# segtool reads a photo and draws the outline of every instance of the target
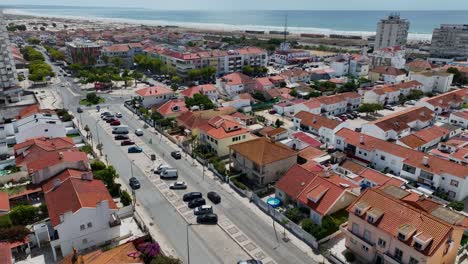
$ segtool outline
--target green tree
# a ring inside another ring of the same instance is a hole
[[[207,67],[203,67],[200,71],[201,71],[201,76],[203,80],[207,81],[211,81],[216,73],[216,69],[214,67],[210,66],[205,66]]]
[[[89,103],[94,104],[98,104],[100,102],[100,98],[95,92],[91,92],[86,94],[86,99]]]
[[[275,123],[275,127],[279,128],[280,127],[285,123],[279,119],[276,119]]]
[[[120,69],[123,65],[123,63],[124,63],[122,58],[118,57],[113,57],[112,59],[111,57],[111,61],[110,59],[111,64]]]
[[[94,172],[94,176],[98,179],[102,180],[107,187],[113,186],[115,182],[115,179],[119,177],[118,173],[117,172],[113,166],[108,166],[104,169],[100,170]]]
[[[188,108],[190,108],[194,106],[198,106],[204,110],[206,110],[213,109],[215,106],[213,102],[205,95],[197,93],[191,98],[187,97],[185,100],[185,103]]]
[[[120,198],[121,203],[125,206],[127,206],[131,204],[132,203],[132,199],[128,192],[125,190],[124,189],[121,193]]]
[[[454,74],[453,81],[453,83],[464,84],[466,83],[466,81],[463,77],[461,73],[458,68],[453,67],[449,67],[447,70],[448,73]]]
[[[408,100],[406,96],[400,93],[398,97],[398,101],[400,105],[404,105],[404,103]]]
[[[253,76],[254,70],[251,66],[247,65],[245,65],[244,67],[243,65],[242,72],[242,73],[249,76]]]
[[[457,211],[461,211],[464,210],[464,203],[459,201],[452,201],[454,202],[450,202],[447,206]]]
[[[152,260],[151,260],[150,264],[182,264],[182,261],[178,259],[172,257],[170,256],[158,255]]]
[[[33,45],[37,45],[40,44],[40,40],[36,38],[32,37],[30,38],[29,39],[28,37],[27,42]]]
[[[37,216],[38,210],[36,207],[29,205],[21,205],[14,207],[9,214],[9,216],[11,220],[13,225],[23,225],[23,226],[34,223],[37,219]]]
[[[12,243],[22,241],[32,232],[24,226],[12,226],[12,227],[0,229],[0,242],[5,242]]]
[[[303,218],[301,213],[299,209],[297,208],[290,208],[286,210],[285,215],[286,217],[292,221],[297,224]]]
[[[192,69],[188,71],[187,74],[188,79],[192,81],[197,80],[201,78],[201,71],[198,69]]]
[[[137,81],[142,78],[143,78],[143,74],[139,72],[134,70],[135,71],[132,71],[130,75],[134,80],[135,88],[137,85]]]
[[[91,168],[93,172],[103,170],[107,167],[106,166],[104,162],[97,160],[91,163]]]
[[[418,100],[424,96],[424,92],[420,90],[411,90],[408,96],[407,97],[408,100]]]
[[[367,116],[370,113],[374,113],[379,110],[382,110],[383,108],[384,107],[380,104],[362,104],[358,109],[359,112],[364,112]]]

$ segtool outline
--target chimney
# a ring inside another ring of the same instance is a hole
[[[428,165],[429,159],[429,157],[428,156],[424,156],[422,161],[424,166],[428,166],[429,164]]]
[[[330,176],[330,171],[328,170],[326,170],[324,174],[325,179],[326,178],[329,178]]]
[[[317,121],[316,117],[313,118],[313,123],[316,123]]]
[[[364,137],[361,133],[360,138],[360,144],[362,144],[363,146],[364,142]]]
[[[64,153],[63,152],[59,152],[59,157],[61,161],[64,157]]]
[[[81,174],[81,180],[86,180],[90,181],[94,178],[93,177],[92,173],[88,172],[85,172]]]

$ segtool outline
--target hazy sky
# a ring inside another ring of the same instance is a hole
[[[226,0],[97,0],[39,0],[2,0],[0,5],[18,5],[22,4],[35,5],[39,4],[44,5],[61,5],[84,6],[104,6],[139,7],[164,10],[185,10],[189,9],[200,10],[227,9],[260,10],[270,9],[277,10],[291,9],[294,10],[395,10],[468,10],[468,0],[325,0]]]

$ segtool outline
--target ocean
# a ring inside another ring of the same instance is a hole
[[[310,10],[280,11],[269,10],[265,11],[258,10],[246,11],[164,11],[152,9],[133,8],[95,7],[35,6],[0,6],[7,13],[42,16],[105,20],[157,25],[168,25],[221,30],[283,30],[286,16],[287,16],[288,31],[294,33],[342,34],[367,36],[375,33],[377,22],[392,12],[388,11],[314,11]],[[430,39],[433,29],[441,24],[468,23],[468,11],[400,11],[400,17],[410,20],[410,39]]]

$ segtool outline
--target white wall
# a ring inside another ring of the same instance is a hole
[[[39,137],[46,137],[51,138],[66,137],[66,130],[62,123],[56,124],[42,123],[44,124],[38,124],[34,126],[29,126],[25,129],[18,129],[18,132],[16,134],[16,143],[21,143],[29,139]]]

